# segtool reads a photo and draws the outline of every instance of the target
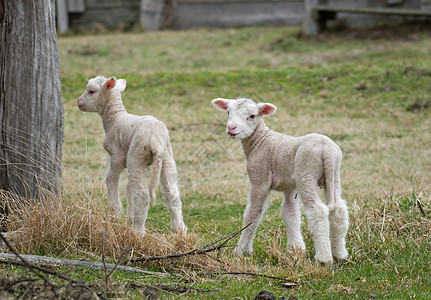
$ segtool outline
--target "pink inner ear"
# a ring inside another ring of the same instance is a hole
[[[114,79],[110,79],[107,83],[106,87],[107,89],[108,90],[114,87],[115,85],[115,81]]]
[[[228,106],[228,103],[222,100],[217,100],[219,101],[215,101],[215,103],[216,105],[224,110],[227,110]]]
[[[273,107],[269,106],[270,105],[266,105],[262,107],[261,108],[260,110],[261,114],[266,115],[270,114],[273,110]]]

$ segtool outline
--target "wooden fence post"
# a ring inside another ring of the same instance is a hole
[[[163,12],[165,1],[159,0],[141,0],[140,16],[140,20],[141,24],[145,29],[150,31],[157,30],[161,29],[163,18]]]
[[[69,24],[68,13],[67,4],[66,0],[56,0],[56,6],[57,14],[56,12],[57,18],[57,29],[59,33],[63,33],[68,31],[69,29]]]
[[[318,34],[320,30],[318,21],[315,17],[313,13],[313,7],[319,4],[319,0],[306,0],[304,1],[305,5],[304,9],[303,28],[303,33],[306,35],[314,36]]]

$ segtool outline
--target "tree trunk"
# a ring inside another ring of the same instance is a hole
[[[61,186],[61,162],[63,135],[63,108],[61,96],[61,88],[59,64],[59,58],[55,25],[55,0],[0,0],[0,188],[24,197],[40,201],[60,194]],[[0,204],[4,205],[5,199],[0,199]]]

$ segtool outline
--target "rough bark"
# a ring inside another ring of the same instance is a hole
[[[22,0],[16,1],[0,0],[0,189],[6,190],[28,198],[40,200],[60,194],[61,161],[63,134],[63,108],[61,96],[61,88],[57,39],[55,27],[55,0]],[[5,199],[0,199],[0,204],[4,204]]]

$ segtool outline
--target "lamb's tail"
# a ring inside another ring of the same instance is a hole
[[[336,199],[341,193],[340,188],[340,179],[339,181],[340,173],[341,155],[341,150],[337,147],[335,148],[331,147],[331,149],[326,149],[323,156],[324,162],[325,190],[326,188],[326,203],[330,212],[333,210]]]
[[[153,167],[151,180],[150,185],[150,196],[151,204],[155,206],[156,200],[156,190],[158,182],[160,177],[163,161],[163,155],[158,153],[159,154],[154,155],[153,160]]]

